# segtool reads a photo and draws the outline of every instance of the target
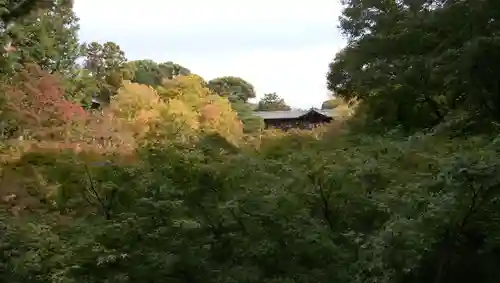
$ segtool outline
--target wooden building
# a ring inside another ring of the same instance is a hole
[[[254,115],[261,117],[264,121],[266,128],[278,128],[284,130],[295,128],[304,129],[312,129],[323,124],[328,123],[332,121],[333,117],[332,113],[327,111],[313,108],[308,110],[300,110],[278,111],[258,111],[254,112]]]

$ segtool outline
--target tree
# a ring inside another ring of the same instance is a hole
[[[349,38],[349,44],[339,53],[331,64],[327,79],[329,88],[339,96],[347,99],[356,98],[361,101],[367,121],[390,127],[398,125],[409,131],[434,126],[444,121],[446,117],[465,110],[474,117],[479,111],[485,120],[497,120],[500,107],[499,101],[494,97],[497,87],[486,80],[486,73],[497,71],[498,65],[489,65],[499,55],[491,51],[500,46],[496,31],[499,27],[497,10],[499,3],[491,0],[483,1],[479,4],[467,1],[345,1],[346,5],[341,18],[341,29]],[[472,25],[478,27],[461,33],[462,27]],[[397,50],[392,50],[390,46],[398,46]],[[463,21],[456,21],[457,18],[467,18]]]
[[[133,76],[131,80],[132,82],[152,86],[156,86],[161,84],[161,75],[157,63],[152,60],[137,60],[135,61],[131,61],[128,63],[133,71]]]
[[[81,121],[87,117],[86,113],[80,105],[74,104],[66,99],[62,90],[56,77],[45,72],[36,65],[27,65],[26,69],[21,70],[14,79],[14,84],[7,87],[6,92],[6,101],[3,109],[4,121],[12,121],[10,128],[16,130],[18,136],[23,136],[25,135],[41,139],[41,137],[62,138],[67,131],[60,129],[71,125],[72,121]]]
[[[78,19],[73,12],[73,1],[69,0],[55,0],[53,4],[50,8],[40,9],[14,22],[8,29],[8,34],[10,39],[11,45],[15,48],[15,52],[12,52],[8,55],[14,57],[16,62],[21,65],[28,63],[37,63],[42,69],[52,73],[58,73],[66,75],[73,71],[76,66],[76,60],[81,56],[81,45],[79,44],[77,35],[79,30]]]
[[[93,73],[91,75],[98,78],[107,76],[111,72],[119,70],[124,67],[124,65],[127,61],[125,54],[116,43],[112,42],[107,42],[101,45],[97,42],[92,42],[85,45],[85,56],[84,67]]]
[[[210,135],[215,134],[221,137],[230,143],[237,144],[241,138],[243,133],[243,129],[242,124],[233,108],[228,100],[217,95],[209,95],[204,100],[202,105],[199,110],[200,114],[200,126],[204,133]]]
[[[191,74],[190,70],[178,64],[171,62],[161,63],[159,64],[151,60],[138,60],[129,62],[129,64],[134,73],[131,81],[142,84],[146,84],[151,86],[156,87],[161,85],[164,79],[168,79],[170,80],[178,76],[183,75],[189,75]]]
[[[244,131],[247,133],[259,132],[263,127],[263,122],[261,118],[252,115],[252,108],[248,101],[248,99],[256,97],[255,91],[253,85],[239,77],[225,76],[226,77],[221,77],[210,80],[207,85],[211,90],[220,96],[228,98],[231,103],[233,110],[237,112],[239,118],[242,122],[244,126]]]
[[[213,91],[219,95],[228,98],[231,102],[239,100],[246,102],[251,98],[255,98],[256,94],[253,85],[239,77],[228,76],[224,76],[213,79],[208,82],[208,87]]]
[[[283,98],[279,97],[276,93],[269,93],[264,95],[264,96],[258,103],[256,111],[286,111],[291,109],[291,107],[287,105]]]
[[[50,8],[53,4],[54,0],[2,0],[1,5],[0,20],[2,24],[2,28],[5,28],[7,25],[28,15],[32,12],[38,9],[43,8]]]
[[[106,103],[110,101],[110,97],[112,97],[122,85],[123,80],[129,79],[132,75],[132,71],[129,65],[126,64],[127,60],[124,53],[116,43],[112,42],[107,42],[102,45],[96,42],[92,42],[84,46],[84,69],[88,70],[89,74],[94,80],[99,90],[99,93],[93,95],[100,99],[100,101]]]
[[[160,63],[158,66],[161,78],[164,79],[173,79],[179,76],[184,76],[191,75],[191,71],[188,69],[180,65],[170,61],[164,63]]]
[[[264,128],[264,122],[262,118],[257,116],[253,115],[253,110],[250,104],[239,100],[230,103],[233,110],[237,113],[239,118],[243,124],[243,128],[245,133],[256,133],[260,131]]]

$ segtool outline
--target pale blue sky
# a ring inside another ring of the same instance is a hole
[[[336,53],[345,43],[337,28],[340,5],[337,0],[298,0],[289,2],[278,0],[231,1],[227,0],[184,0],[180,1],[158,0],[144,0],[140,1],[124,0],[75,0],[75,13],[80,17],[81,31],[80,36],[82,41],[113,41],[120,45],[130,60],[141,59],[152,59],[159,62],[166,61],[173,61],[186,67],[208,80],[215,77],[229,75],[242,77],[254,85],[259,97],[268,92],[276,92],[292,106],[302,108],[317,107],[328,98],[325,76],[329,63]]]

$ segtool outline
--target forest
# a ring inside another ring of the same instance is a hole
[[[248,102],[257,95],[250,81],[229,75],[207,81],[181,62],[156,62],[152,60],[130,60],[115,42],[81,42],[78,36],[79,25],[71,0],[0,0],[0,282],[19,283],[169,282],[204,283],[266,282],[271,283],[421,283],[500,282],[500,0],[342,0],[341,18],[332,17],[347,40],[346,46],[325,63],[325,83],[335,96],[322,107],[339,113],[331,124],[309,131],[264,130],[260,119],[252,115],[252,110],[282,110],[291,109],[277,93],[266,94],[257,104]]]

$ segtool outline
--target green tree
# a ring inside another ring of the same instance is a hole
[[[184,76],[191,75],[191,71],[189,69],[170,61],[162,63],[161,62],[158,66],[160,74],[162,79],[173,79],[178,76]]]
[[[243,128],[245,133],[255,133],[261,131],[264,127],[264,122],[262,118],[257,116],[253,115],[253,111],[252,106],[245,102],[240,100],[235,100],[237,101],[231,102],[232,109],[237,112],[239,118],[243,124]]]
[[[342,31],[349,37],[349,43],[336,57],[330,66],[328,77],[329,88],[339,96],[347,99],[356,98],[361,101],[364,115],[370,123],[378,123],[388,127],[399,126],[409,131],[434,126],[444,121],[446,117],[465,110],[473,116],[479,113],[487,120],[498,120],[500,105],[494,94],[497,88],[488,78],[487,72],[496,72],[499,64],[492,64],[499,54],[492,51],[500,46],[497,33],[499,25],[497,10],[500,2],[488,0],[478,4],[472,1],[363,1],[346,1],[341,20]],[[475,26],[476,28],[461,32],[466,26]],[[464,21],[455,21],[462,17]]]
[[[132,78],[132,72],[133,72],[127,62],[125,54],[117,44],[113,42],[107,42],[101,45],[100,43],[94,42],[84,45],[84,69],[88,70],[88,75],[93,78],[100,92],[93,95],[96,96],[103,102],[109,102],[111,96],[115,95],[118,90],[122,85],[123,80]]]
[[[2,24],[1,24],[4,29],[8,24],[20,19],[28,15],[32,12],[38,9],[43,8],[50,8],[53,4],[54,0],[2,0],[0,3],[0,20]]]
[[[11,45],[15,48],[15,52],[12,52],[8,55],[15,57],[15,61],[20,64],[35,63],[39,65],[42,69],[52,73],[60,73],[66,75],[74,70],[76,65],[76,61],[81,55],[81,46],[78,41],[78,31],[79,29],[78,20],[73,11],[73,2],[69,0],[56,0],[50,8],[41,9],[18,20],[9,27],[7,32],[11,41]]]
[[[159,69],[158,64],[152,60],[135,60],[128,63],[133,71],[134,73],[131,81],[136,83],[143,84],[151,86],[156,86],[161,84],[161,75]]]
[[[253,85],[243,79],[239,77],[228,76],[224,76],[213,79],[208,82],[208,87],[217,94],[221,96],[226,97],[231,101],[242,100],[240,101],[247,102],[251,98],[255,98],[256,96],[255,91]]]
[[[267,93],[269,94],[265,94],[263,98],[259,101],[257,106],[256,111],[284,111],[289,110],[292,108],[291,107],[287,105],[284,99],[280,97],[275,93]]]
[[[85,59],[84,64],[85,68],[92,72],[92,75],[96,77],[105,77],[110,72],[121,69],[127,61],[125,54],[116,43],[112,42],[107,42],[102,45],[96,42],[92,42],[85,45]]]
[[[162,85],[164,79],[172,79],[178,76],[183,75],[189,75],[191,74],[190,70],[178,64],[168,61],[170,62],[161,63],[159,64],[151,60],[137,60],[129,62],[129,64],[134,73],[132,81],[137,83],[149,85],[155,87]]]

